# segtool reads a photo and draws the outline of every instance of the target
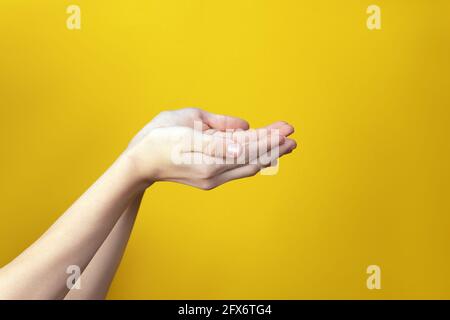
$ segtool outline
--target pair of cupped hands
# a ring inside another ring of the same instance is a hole
[[[133,164],[134,171],[139,178],[149,185],[156,181],[171,181],[193,186],[205,190],[209,190],[229,181],[255,175],[264,168],[275,165],[280,157],[293,151],[297,145],[294,139],[287,138],[295,131],[291,125],[283,121],[279,121],[258,129],[250,129],[247,121],[236,117],[215,114],[196,108],[188,108],[178,110],[161,112],[132,139],[124,154]]]

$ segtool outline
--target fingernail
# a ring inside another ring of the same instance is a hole
[[[227,146],[227,151],[230,155],[235,156],[233,155],[238,155],[240,153],[240,149],[241,149],[239,144],[236,144],[232,143]]]

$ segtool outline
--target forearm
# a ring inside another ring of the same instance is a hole
[[[144,192],[140,192],[131,202],[119,219],[111,232],[96,253],[82,274],[80,278],[79,288],[70,290],[64,299],[78,300],[91,299],[104,299],[108,292],[111,283],[118,268],[130,236]]]
[[[133,198],[147,187],[135,177],[132,163],[125,157],[120,157],[97,181],[94,185],[79,198],[51,227],[46,233],[14,260],[2,269],[0,275],[0,298],[19,299],[54,299],[63,298],[68,292],[66,281],[68,275],[66,271],[68,266],[75,265],[83,271],[109,234],[119,218]]]

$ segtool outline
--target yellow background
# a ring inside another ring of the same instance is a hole
[[[0,192],[1,196],[0,265],[6,264],[37,238],[114,161],[134,134],[159,111],[195,105],[213,112],[242,116],[256,127],[280,119],[294,124],[300,149],[281,161],[279,174],[238,181],[209,192],[169,183],[155,185],[147,193],[129,246],[108,298],[252,298],[256,299],[351,298],[450,298],[450,143],[450,2],[446,0],[347,1],[253,0],[187,0],[111,1],[2,0],[0,4]],[[82,31],[66,29],[66,6],[75,3],[82,9]],[[382,9],[382,31],[369,31],[366,27],[368,5],[377,3]],[[366,268],[373,263],[382,269],[382,290],[366,289]]]

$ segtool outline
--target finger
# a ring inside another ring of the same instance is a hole
[[[289,138],[288,141],[279,147],[276,147],[277,152],[269,152],[265,154],[265,158],[260,156],[257,161],[251,164],[248,163],[243,165],[233,164],[226,164],[222,158],[213,157],[203,153],[204,152],[187,152],[182,154],[182,163],[194,165],[196,169],[197,175],[196,177],[201,180],[202,185],[204,181],[209,187],[213,187],[228,181],[225,179],[232,180],[251,175],[253,171],[259,172],[261,169],[275,164],[278,158],[292,151],[296,146],[296,142]],[[245,167],[248,169],[237,170]],[[224,173],[231,172],[228,174]]]
[[[245,164],[254,165],[259,165],[264,168],[265,167],[273,165],[276,165],[276,160],[280,157],[288,153],[292,152],[297,146],[295,141],[291,139],[286,138],[284,143],[278,146],[274,146],[269,150],[263,154],[259,153],[257,159],[252,159]]]
[[[267,130],[259,131],[259,135],[256,130],[252,130],[252,135],[241,136],[240,138],[231,140],[220,137],[205,135],[203,146],[194,150],[200,150],[204,154],[216,158],[221,158],[214,162],[216,165],[216,171],[218,174],[231,169],[251,163],[256,163],[255,160],[260,156],[267,153],[270,150],[283,144],[286,138]]]
[[[222,172],[231,168],[241,166],[250,163],[262,155],[284,143],[286,138],[271,131],[265,130],[249,130],[246,135],[241,136],[236,139],[231,139],[195,131],[192,132],[191,143],[188,143],[183,151],[186,153],[201,153],[208,156],[213,159],[217,158],[216,161],[208,162],[209,164],[216,163],[219,167],[225,163],[229,166],[218,168],[218,171]],[[273,151],[276,155],[278,150]],[[289,143],[288,145],[284,147],[289,147]]]
[[[228,136],[211,134],[211,132],[207,133],[194,132],[192,148],[186,151],[195,152],[201,152],[212,157],[223,158],[223,159],[228,158],[234,159],[238,157],[240,161],[236,164],[244,164],[255,159],[260,155],[265,153],[274,147],[283,144],[285,139],[284,137],[270,131],[263,129],[265,130],[248,130],[246,134],[232,139]]]
[[[270,150],[281,145],[285,142],[285,137],[272,132],[267,130],[260,130],[259,132],[255,132],[256,137],[252,135],[248,135],[234,139],[238,144],[244,146],[244,150],[237,159],[237,164],[245,164],[250,163],[261,155],[266,154]]]
[[[253,129],[251,130],[255,130],[258,133],[266,131],[270,131],[286,137],[294,133],[294,127],[286,122],[282,121],[278,121],[276,122],[271,124],[264,127]],[[235,138],[240,137],[240,136],[249,134],[250,130],[243,131],[241,130],[237,131],[237,130],[233,132],[233,138]]]
[[[214,185],[220,185],[230,181],[247,177],[253,176],[259,172],[263,168],[269,165],[259,162],[256,164],[250,164],[229,170],[219,175],[214,178]],[[277,160],[278,158],[291,152],[296,148],[296,143],[293,139],[288,139],[284,144],[280,146],[279,154],[270,156],[271,162]]]
[[[237,129],[230,131],[230,130],[226,132],[213,129],[206,130],[205,132],[218,136],[229,137],[231,136],[234,139],[236,139],[248,136],[255,137],[254,133],[256,130],[256,135],[268,131],[270,131],[286,137],[292,134],[294,130],[293,126],[287,123],[282,121],[278,121],[267,126],[260,128],[253,129],[247,130]]]
[[[206,111],[202,111],[202,119],[210,128],[222,131],[229,129],[239,129],[248,130],[249,126],[248,122],[242,119],[235,117],[229,116],[210,113]]]
[[[257,163],[263,168],[276,165],[277,161],[278,158],[293,151],[297,146],[297,145],[296,141],[292,139],[286,138],[285,143],[282,145],[278,147],[272,149],[265,154],[259,156],[257,160]]]
[[[294,127],[286,122],[284,121],[278,121],[265,127],[266,129],[273,130],[279,130],[279,133],[285,137],[291,135],[293,132],[294,134]]]
[[[230,158],[234,159],[240,155],[244,149],[243,146],[233,140],[208,134],[200,133],[196,133],[193,137],[193,141],[188,152],[200,152],[208,156],[215,158],[223,159]]]
[[[244,130],[240,129],[226,130],[228,131],[221,131],[214,129],[209,129],[202,131],[206,134],[214,135],[214,136],[236,140],[240,139],[240,141],[247,140],[245,141],[257,140],[261,136],[268,134],[274,134],[285,135],[281,133],[287,132],[284,129],[280,134],[280,130],[274,128],[269,130],[266,126],[262,128]]]

